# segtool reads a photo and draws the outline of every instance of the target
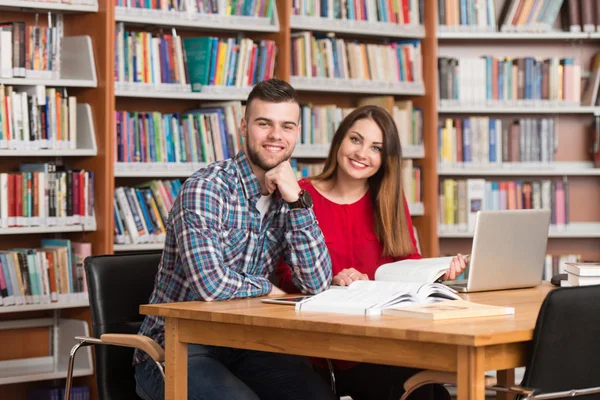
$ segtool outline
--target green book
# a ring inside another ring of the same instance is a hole
[[[188,38],[184,39],[184,47],[187,61],[186,65],[191,86],[193,92],[200,92],[203,85],[208,85],[209,78],[212,38],[210,37],[197,37],[193,38]]]

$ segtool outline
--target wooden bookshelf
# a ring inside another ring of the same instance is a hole
[[[40,13],[40,24],[46,25],[47,11],[51,12],[54,21],[59,12],[63,17],[62,68],[58,79],[13,78],[0,80],[1,84],[12,85],[18,90],[25,86],[44,85],[48,87],[66,87],[69,94],[78,97],[77,149],[32,149],[0,150],[0,162],[3,172],[15,170],[23,162],[56,162],[70,165],[74,169],[83,169],[95,172],[95,219],[85,224],[62,226],[1,228],[3,250],[18,247],[40,247],[40,239],[56,237],[91,243],[93,254],[105,254],[112,251],[111,212],[101,196],[112,190],[113,168],[107,157],[112,157],[111,147],[110,120],[114,111],[113,66],[114,3],[106,1],[92,4],[69,4],[57,2],[12,0],[0,2],[4,21],[22,21],[33,24],[36,13]],[[0,340],[3,344],[0,354],[0,388],[3,398],[20,400],[27,399],[30,388],[65,384],[66,368],[70,347],[74,344],[73,335],[90,334],[91,328],[88,301],[75,301],[64,303],[0,306]],[[88,348],[77,361],[74,385],[90,387],[92,399],[97,399],[92,354]],[[39,320],[47,322],[36,325]]]
[[[564,177],[568,178],[568,203],[565,207],[571,222],[563,227],[552,226],[549,232],[547,253],[553,255],[576,254],[587,260],[600,260],[600,249],[597,244],[600,230],[600,213],[597,204],[600,199],[600,169],[594,166],[589,152],[593,121],[600,112],[599,107],[545,100],[523,101],[493,101],[487,100],[470,102],[442,99],[437,102],[438,111],[436,118],[443,123],[446,118],[488,117],[505,121],[518,120],[522,118],[549,118],[554,120],[558,144],[552,162],[540,163],[515,162],[499,164],[439,163],[437,176],[438,192],[441,181],[448,178],[464,179],[473,178],[484,178],[491,181],[521,181],[560,180]],[[564,7],[548,31],[534,32],[526,26],[501,27],[498,20],[509,0],[499,0],[495,3],[496,27],[450,24],[448,15],[445,16],[448,25],[437,25],[438,57],[469,58],[488,56],[503,58],[538,57],[544,59],[559,55],[572,58],[582,69],[581,91],[583,92],[590,78],[591,59],[600,49],[595,39],[600,37],[600,32],[578,32],[562,24],[570,22]],[[436,230],[441,254],[464,253],[471,252],[472,232],[446,231]],[[435,18],[438,24],[444,18],[441,14]]]

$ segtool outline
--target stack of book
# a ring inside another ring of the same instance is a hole
[[[567,263],[565,268],[567,273],[567,281],[562,283],[561,286],[581,286],[596,285],[600,284],[600,262],[575,262],[573,263]]]

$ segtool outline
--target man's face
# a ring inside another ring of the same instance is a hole
[[[241,124],[241,133],[244,138],[246,153],[251,163],[265,171],[272,169],[284,161],[290,158],[300,133],[299,116],[300,112],[298,104],[293,102],[273,103],[255,99],[251,103]]]

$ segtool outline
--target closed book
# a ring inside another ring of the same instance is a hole
[[[582,27],[584,32],[594,32],[596,28],[594,18],[594,3],[598,2],[595,0],[580,0],[581,2],[580,7]]]
[[[600,285],[600,276],[580,276],[570,273],[568,273],[568,280],[567,278],[568,283],[572,286],[581,286],[596,285]]]
[[[580,6],[579,0],[567,0],[568,14],[568,24],[570,32],[581,32]]]
[[[600,277],[600,262],[576,262],[578,263],[567,262],[565,268],[566,272],[572,274],[577,275],[581,277]]]
[[[414,318],[433,320],[440,320],[462,318],[485,317],[511,315],[515,313],[514,307],[495,306],[475,303],[459,299],[431,303],[429,304],[420,304],[405,306],[401,304],[388,307],[382,310],[382,315],[390,315],[399,317]]]

